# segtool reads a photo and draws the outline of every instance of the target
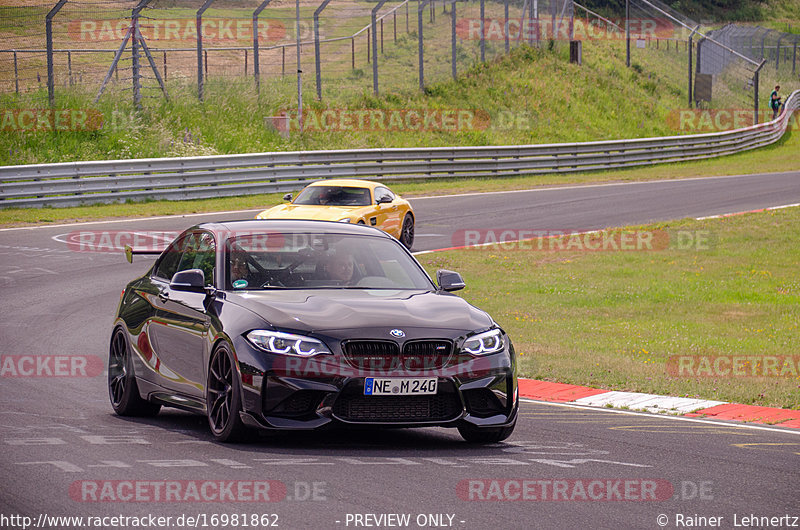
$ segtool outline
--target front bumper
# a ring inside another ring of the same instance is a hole
[[[417,371],[401,370],[366,371],[355,369],[341,354],[309,359],[292,359],[289,364],[284,357],[258,352],[248,356],[251,364],[239,359],[243,393],[243,420],[248,426],[266,429],[288,429],[307,430],[336,425],[387,427],[455,426],[466,423],[485,428],[507,426],[515,423],[518,407],[516,364],[513,347],[507,339],[505,349],[495,354],[478,357],[465,355],[449,359],[445,365],[434,369]],[[386,396],[364,396],[365,377],[436,377],[438,382],[436,395]]]

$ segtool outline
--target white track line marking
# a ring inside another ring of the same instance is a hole
[[[760,209],[750,210],[746,211],[734,212],[694,218],[699,221],[702,220],[714,219],[733,216],[742,215],[749,213],[758,213],[766,211],[782,209],[800,206],[800,203],[793,203],[789,204],[777,206],[767,207]]]
[[[528,398],[520,398],[520,401],[532,403],[573,408],[603,412],[641,416],[666,419],[679,420],[688,422],[708,424],[718,426],[732,427],[766,431],[794,435],[800,435],[800,429],[792,430],[782,429],[746,423],[729,423],[725,420],[710,420],[677,416],[647,413],[643,412],[620,410],[608,408],[603,408],[567,403],[558,403],[545,401],[535,400]]]
[[[193,217],[219,215],[227,215],[244,213],[261,212],[265,208],[241,210],[215,212],[210,212],[187,214],[179,214],[149,217],[138,217],[104,220],[56,224],[47,224],[31,226],[0,228],[0,232],[22,230],[26,230],[48,228],[56,228],[102,224],[110,224],[128,222],[149,221],[167,219],[178,219],[188,217]]]

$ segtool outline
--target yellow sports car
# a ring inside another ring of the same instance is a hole
[[[410,203],[394,193],[382,183],[355,179],[335,179],[315,182],[307,186],[293,199],[291,193],[284,196],[289,203],[273,207],[258,214],[256,219],[304,219],[336,221],[370,225],[379,228],[395,237],[405,246],[410,249],[413,245],[415,220],[414,213]]]

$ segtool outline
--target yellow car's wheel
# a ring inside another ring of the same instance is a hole
[[[403,223],[399,240],[406,248],[411,249],[414,241],[414,220],[412,214],[406,214]]]

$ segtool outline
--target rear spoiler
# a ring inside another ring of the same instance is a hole
[[[130,246],[126,244],[124,248],[125,255],[128,262],[131,263],[133,262],[133,255],[160,255],[164,249],[154,249],[150,248],[140,249],[135,249]]]

